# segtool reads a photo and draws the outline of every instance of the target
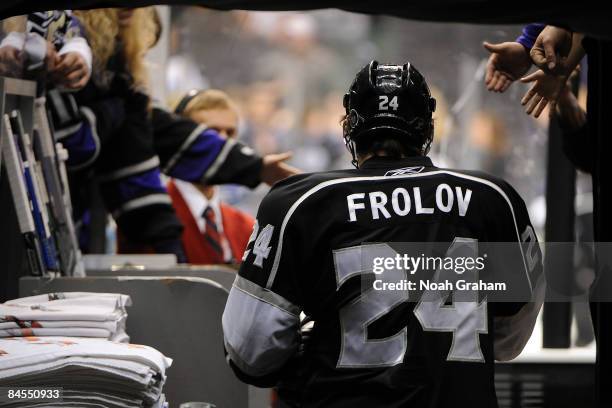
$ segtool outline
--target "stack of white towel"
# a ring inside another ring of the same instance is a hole
[[[2,401],[2,407],[92,407],[123,408],[150,407],[163,408],[165,404],[162,388],[166,378],[166,369],[171,365],[171,361],[156,350],[147,346],[118,343],[100,339],[65,337],[17,337],[0,339],[0,387],[33,387],[46,388],[57,387],[63,389],[62,401],[27,401],[15,399]]]
[[[173,361],[149,346],[128,344],[129,338],[125,331],[127,315],[125,307],[131,304],[130,296],[118,294],[76,292],[67,292],[21,298],[0,305],[0,387],[48,388],[55,387],[63,389],[62,401],[10,399],[2,398],[0,406],[13,408],[38,407],[93,407],[126,408],[147,407],[162,408],[167,406],[162,390],[166,377],[166,370]]]
[[[128,342],[129,338],[126,333],[125,328],[127,315],[126,307],[132,304],[129,296],[120,294],[75,292],[66,292],[41,295],[22,298],[10,301],[0,305],[0,338],[12,337],[51,336],[101,338],[119,342]]]

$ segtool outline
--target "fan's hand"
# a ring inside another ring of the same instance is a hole
[[[537,71],[521,79],[522,83],[534,83],[521,100],[521,104],[525,107],[526,113],[538,118],[546,106],[549,105],[550,112],[554,112],[557,101],[562,91],[566,84],[567,78],[565,75],[549,74],[541,70]]]
[[[570,70],[564,65],[564,60],[568,55],[572,47],[572,34],[570,31],[557,27],[547,25],[537,38],[530,52],[530,56],[534,64],[546,72],[557,73]]]
[[[290,176],[301,173],[299,169],[284,163],[292,157],[292,152],[283,152],[285,153],[274,154],[270,154],[263,157],[263,166],[261,172],[261,181],[269,185],[271,185]]]
[[[485,42],[482,44],[491,54],[487,63],[485,79],[485,85],[489,91],[500,92],[506,91],[511,84],[525,74],[529,69],[531,65],[531,60],[527,51],[522,45],[516,42],[507,42],[496,44]]]

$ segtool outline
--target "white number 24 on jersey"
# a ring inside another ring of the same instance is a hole
[[[270,242],[273,235],[274,227],[270,223],[259,232],[259,226],[257,220],[256,222],[251,235],[247,244],[247,247],[251,242],[255,241],[252,251],[255,257],[253,264],[261,268],[263,267],[263,261],[268,258],[271,250]],[[242,260],[245,261],[249,253],[248,249],[244,254]]]
[[[387,367],[396,365],[401,363],[407,350],[407,328],[403,327],[399,332],[388,338],[372,340],[368,339],[368,326],[388,313],[398,305],[409,300],[408,291],[376,291],[371,288],[340,309],[340,317],[342,332],[340,355],[337,364],[337,368],[362,367]],[[477,292],[469,293],[470,298],[449,305],[445,304],[451,293],[442,291],[422,294],[428,301],[419,301],[413,311],[424,331],[445,332],[452,333],[452,344],[446,360],[480,362],[484,361],[479,341],[479,333],[487,333],[487,306],[486,299],[479,301]],[[362,266],[375,257],[392,258],[398,254],[386,244],[369,244],[334,251],[334,261],[338,288],[351,277],[364,273]],[[467,251],[475,257],[478,252],[477,241],[469,238],[456,238],[448,249],[447,256],[453,255],[458,251]],[[401,269],[386,270],[379,278],[388,282],[399,283],[407,278],[405,270]],[[446,279],[445,270],[437,270],[432,281],[442,282]],[[476,276],[465,276],[466,280],[475,280]]]

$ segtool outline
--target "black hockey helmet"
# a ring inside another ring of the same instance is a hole
[[[371,137],[383,133],[394,137],[420,154],[427,155],[433,136],[432,114],[435,110],[436,103],[424,78],[418,70],[408,62],[403,65],[394,65],[380,64],[374,60],[359,71],[344,98],[343,103],[346,113],[343,128],[345,142],[353,157],[353,163],[356,162],[355,142],[365,137]]]

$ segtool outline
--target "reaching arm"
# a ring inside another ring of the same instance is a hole
[[[539,34],[546,25],[540,24],[531,24],[524,27],[521,36],[518,37],[515,42],[506,42],[495,44],[486,42],[483,44],[486,50],[491,53],[487,62],[485,78],[485,85],[489,91],[500,92],[505,92],[510,86],[515,81],[527,73],[532,64],[529,54],[530,50]]]
[[[258,155],[249,147],[232,139],[226,139],[220,136],[215,130],[209,129],[190,120],[171,113],[161,108],[153,108],[153,120],[155,147],[160,158],[163,171],[170,176],[187,181],[209,185],[231,183],[239,184],[252,188],[263,182],[271,185],[285,178],[300,172],[284,162],[291,157],[291,153],[272,154],[262,157]]]
[[[160,108],[154,108],[152,118],[155,148],[161,160],[161,168],[167,175],[180,179],[192,182],[207,184],[237,183],[253,188],[259,184],[261,180],[262,158],[254,153],[250,148],[238,142],[224,139],[215,131]]]
[[[527,25],[523,27],[521,35],[516,39],[516,42],[522,45],[525,49],[529,51],[533,46],[537,38],[542,31],[547,25],[540,23],[533,23]]]

